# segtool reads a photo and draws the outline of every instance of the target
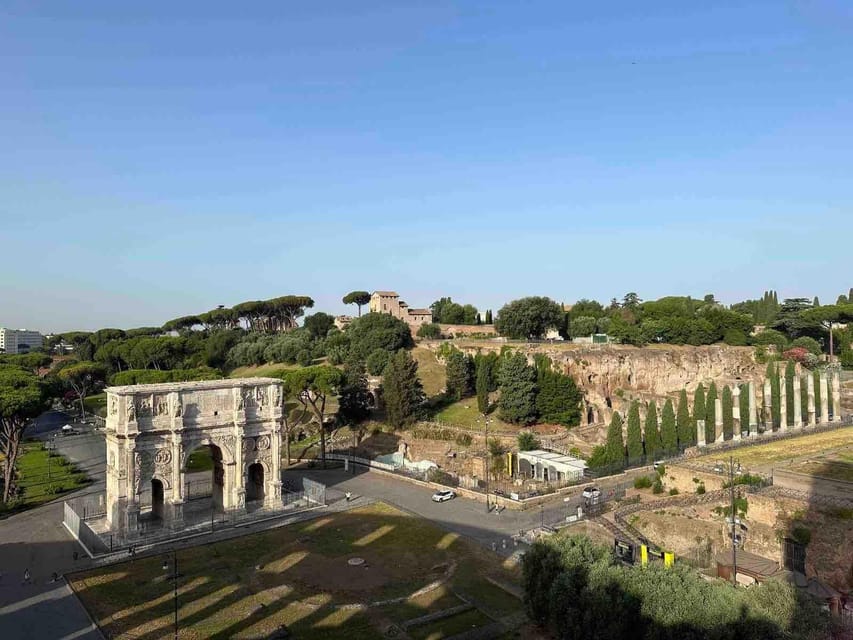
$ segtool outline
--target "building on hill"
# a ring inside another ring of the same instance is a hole
[[[369,307],[369,312],[389,314],[407,323],[414,332],[421,326],[432,322],[432,313],[430,309],[416,308],[410,308],[407,303],[399,299],[399,294],[392,291],[375,291],[371,296]]]
[[[29,353],[32,349],[42,348],[44,341],[44,336],[37,331],[8,329],[0,327],[0,353],[11,354],[9,355]]]
[[[342,331],[352,323],[353,319],[350,315],[339,315],[334,318],[334,324],[338,329]]]

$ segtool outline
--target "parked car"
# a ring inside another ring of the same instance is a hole
[[[60,430],[63,436],[78,435],[79,431],[70,425],[66,424]]]
[[[442,502],[451,500],[456,497],[456,493],[451,490],[440,490],[432,495],[432,500],[435,502]]]
[[[601,491],[596,487],[593,486],[584,488],[582,493],[582,497],[586,500],[597,499],[600,497]]]

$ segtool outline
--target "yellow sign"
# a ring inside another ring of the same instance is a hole
[[[640,545],[640,553],[641,565],[646,566],[648,563],[648,549],[646,545]]]
[[[674,553],[670,552],[664,552],[664,563],[666,567],[670,567],[673,565],[674,561]]]
[[[506,472],[508,476],[513,476],[513,456],[512,452],[507,452],[506,457]]]

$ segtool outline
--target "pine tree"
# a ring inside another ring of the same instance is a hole
[[[648,405],[645,421],[644,430],[644,436],[645,452],[648,459],[652,459],[657,451],[661,449],[662,445],[657,420],[657,411],[655,402],[651,401]]]
[[[671,399],[667,399],[662,412],[660,434],[663,452],[670,453],[677,451],[678,438],[677,431],[675,410]]]
[[[722,401],[721,405],[722,409],[723,433],[725,441],[732,439],[734,429],[733,408],[733,396],[729,386],[724,386],[722,393]]]
[[[622,430],[623,424],[620,414],[614,411],[608,430],[604,453],[606,463],[614,467],[623,468],[625,460],[625,449]]]
[[[425,397],[418,374],[418,364],[405,349],[400,349],[392,355],[383,373],[382,391],[386,410],[387,421],[396,428],[400,428],[414,421],[424,401]]]
[[[750,384],[741,384],[740,387],[739,406],[740,414],[740,427],[741,431],[748,430],[750,426],[749,423]]]
[[[715,424],[716,418],[716,400],[718,396],[716,384],[712,381],[709,387],[708,393],[706,397],[705,414],[705,421],[706,443],[714,442],[716,438],[716,428]]]
[[[526,357],[521,353],[516,352],[502,360],[500,371],[500,389],[501,393],[499,401],[500,417],[507,422],[526,425],[534,423],[536,419],[536,381],[537,373],[535,368],[528,365]]]
[[[693,433],[697,434],[697,425],[700,420],[705,421],[706,406],[704,386],[700,383],[694,393],[693,416]]]
[[[682,389],[680,393],[676,419],[678,440],[681,447],[689,446],[695,442],[696,429],[691,420],[688,404],[688,398],[686,389]]]
[[[794,416],[794,402],[795,402],[793,381],[795,376],[795,366],[793,361],[788,361],[784,373],[786,384],[786,412],[787,424],[789,425],[793,424]]]
[[[639,403],[635,400],[631,405],[628,413],[627,426],[627,452],[629,460],[632,463],[642,458],[643,454],[643,447],[641,426],[639,410]]]
[[[470,396],[473,392],[474,380],[474,371],[473,360],[468,356],[457,350],[453,350],[446,360],[446,390],[448,396],[457,400]]]

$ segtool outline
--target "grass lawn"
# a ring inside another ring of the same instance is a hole
[[[460,604],[454,592],[473,597],[484,611],[474,610],[412,631],[412,637],[436,639],[491,622],[485,613],[502,617],[522,610],[522,603],[509,595],[504,603],[480,597],[480,590],[495,588],[484,578],[487,574],[509,583],[516,583],[519,575],[505,570],[494,555],[426,522],[380,503],[352,511],[325,515],[308,522],[178,552],[179,625],[182,639],[267,637],[285,625],[295,639],[382,639],[387,626]],[[172,584],[162,566],[162,556],[130,561],[68,576],[74,588],[107,637],[156,639],[172,637]],[[403,602],[379,606],[369,604],[413,593],[449,573],[450,579],[437,589]],[[365,560],[362,566],[350,566],[347,561],[355,556]]]
[[[198,472],[209,471],[214,468],[214,463],[210,447],[204,446],[193,451],[188,458],[185,467],[185,472]]]
[[[423,347],[415,347],[411,352],[412,357],[418,362],[418,374],[423,386],[425,392],[428,397],[441,393],[446,385],[446,374],[445,365],[438,361],[433,351]]]
[[[815,455],[828,450],[843,447],[849,444],[853,438],[853,426],[825,432],[810,434],[788,439],[738,448],[734,454],[742,465],[750,469],[765,466],[770,466],[799,457]],[[711,454],[695,458],[693,462],[708,463],[717,459],[727,458],[730,453],[723,454]]]
[[[87,414],[99,415],[105,417],[106,415],[106,393],[101,393],[99,394],[91,395],[84,398],[83,403]]]
[[[462,427],[478,429],[483,428],[482,415],[478,412],[477,398],[466,398],[445,407],[435,415],[436,421]],[[490,415],[490,430],[494,430],[510,432],[517,432],[520,427],[504,422],[498,418],[495,411]]]
[[[299,365],[282,363],[272,363],[258,366],[249,366],[239,367],[235,369],[229,374],[229,378],[264,377],[276,377],[283,371],[299,368]]]
[[[50,457],[41,442],[26,442],[21,445],[21,451],[17,460],[18,476],[18,486],[22,492],[19,501],[11,505],[8,511],[16,511],[37,506],[88,484],[89,479],[64,457],[56,454]]]

